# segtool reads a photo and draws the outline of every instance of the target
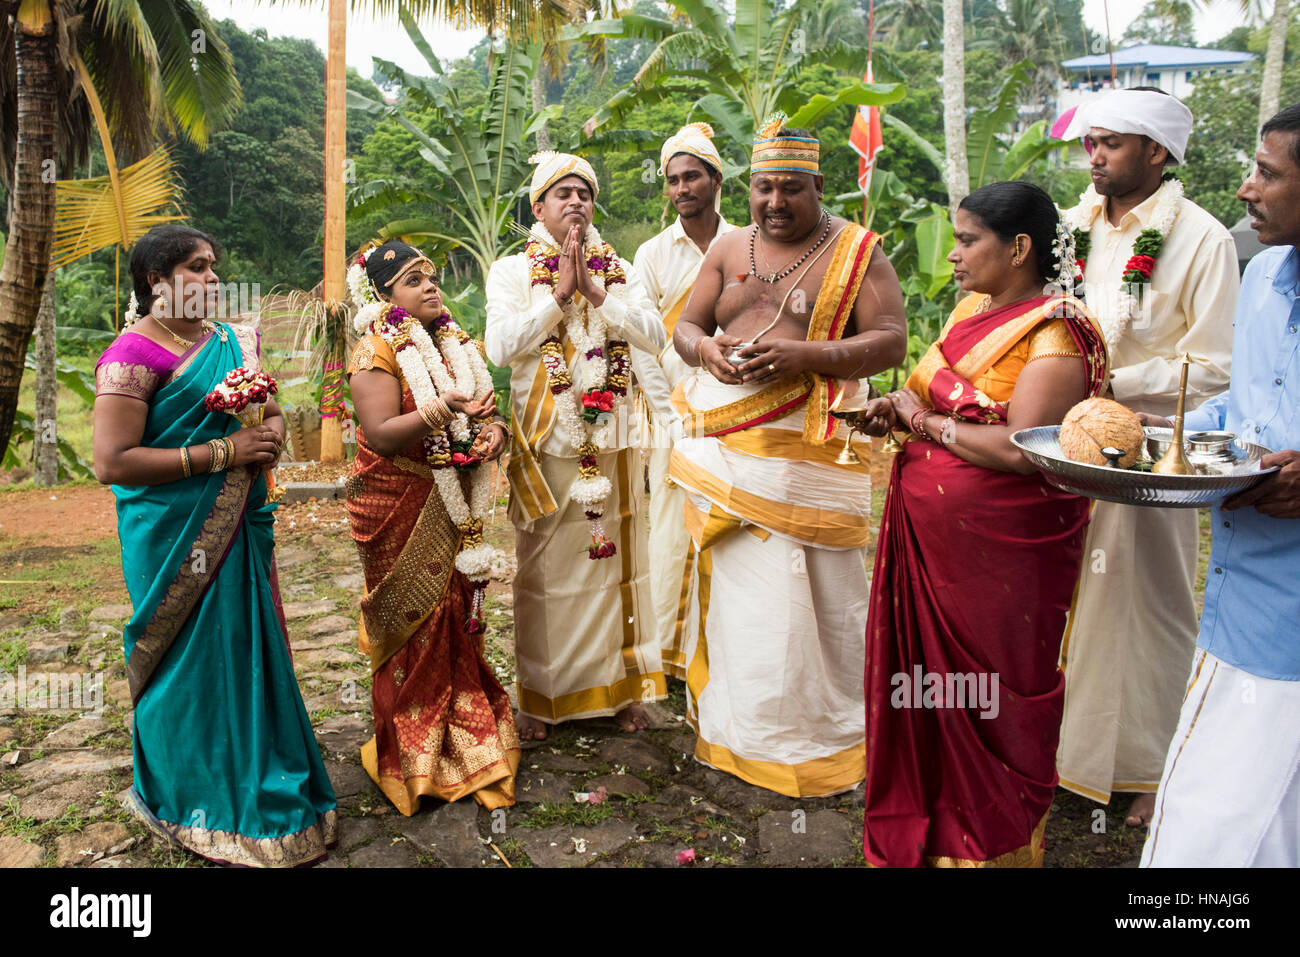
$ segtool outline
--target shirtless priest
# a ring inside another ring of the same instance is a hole
[[[535,223],[523,253],[497,260],[487,276],[486,352],[495,365],[511,367],[512,447],[507,471],[511,492],[509,514],[516,528],[517,570],[513,585],[520,738],[544,740],[548,725],[572,719],[615,715],[624,731],[646,728],[650,720],[638,703],[663,699],[666,688],[648,589],[646,545],[642,514],[644,475],[641,454],[629,427],[631,376],[638,362],[652,362],[666,338],[662,324],[633,270],[590,225],[599,184],[589,162],[572,154],[539,154],[530,192]]]
[[[837,463],[836,420],[827,414],[846,380],[860,379],[903,362],[906,341],[903,300],[897,276],[871,232],[823,211],[818,141],[802,130],[784,128],[779,118],[765,125],[754,142],[750,188],[751,226],[718,237],[710,247],[694,289],[673,336],[677,353],[697,371],[673,395],[687,435],[674,446],[669,476],[687,492],[686,523],[698,552],[699,629],[687,663],[688,714],[697,730],[696,759],[762,787],[794,797],[822,796],[851,789],[865,777],[863,680],[868,592],[863,550],[868,540],[870,490],[866,464]]]

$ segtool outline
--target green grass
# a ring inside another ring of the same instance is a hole
[[[27,648],[25,642],[19,639],[0,640],[0,672],[12,672],[20,665],[25,663],[27,658]]]
[[[90,463],[93,450],[93,409],[77,395],[60,383],[57,390],[57,428],[58,436],[69,443],[83,460]],[[26,369],[23,375],[20,388],[18,409],[35,418],[35,370]],[[87,356],[60,356],[60,361],[74,366],[83,372],[93,375],[96,358]],[[32,450],[30,446],[23,446],[16,451],[25,464],[29,463]]]
[[[520,840],[516,838],[505,838],[494,843],[506,857],[512,867],[530,869],[534,867],[526,852],[526,845]]]
[[[532,829],[540,829],[554,825],[591,826],[614,816],[614,809],[608,801],[597,805],[590,804],[543,802],[520,826]]]

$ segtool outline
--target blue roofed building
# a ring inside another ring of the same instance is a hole
[[[1253,70],[1255,55],[1247,52],[1172,46],[1156,44],[1138,44],[1114,51],[1115,83],[1112,88],[1110,58],[1106,53],[1075,58],[1062,62],[1062,77],[1056,110],[1058,114],[1078,105],[1100,92],[1144,86],[1155,87],[1180,99],[1186,99],[1193,91],[1197,80],[1205,77],[1229,75]]]

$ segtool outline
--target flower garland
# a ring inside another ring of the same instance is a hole
[[[494,390],[486,363],[470,338],[445,311],[433,323],[437,343],[420,322],[396,304],[379,302],[364,271],[364,257],[349,272],[348,283],[359,309],[354,324],[358,331],[377,335],[390,345],[418,408],[426,405],[445,392],[456,390],[480,399]],[[446,429],[425,437],[424,452],[441,499],[461,537],[454,564],[470,581],[474,589],[467,631],[474,634],[483,631],[483,598],[494,562],[500,558],[498,550],[483,541],[483,519],[491,507],[492,490],[488,470],[478,468],[482,460],[471,451],[485,423],[470,420],[458,412]],[[467,500],[461,473],[469,473],[469,494]]]
[[[1125,265],[1117,297],[1114,315],[1107,315],[1105,310],[1096,310],[1108,350],[1112,352],[1140,309],[1141,286],[1149,283],[1159,256],[1178,216],[1184,191],[1182,182],[1168,172],[1156,194],[1157,198],[1148,227],[1142,230],[1134,241],[1132,253]],[[1077,267],[1082,280],[1091,246],[1091,223],[1103,207],[1103,199],[1090,184],[1079,204],[1066,214],[1073,229]]]
[[[539,346],[549,386],[556,405],[560,433],[566,437],[579,458],[578,474],[570,489],[570,496],[583,507],[592,533],[587,555],[592,560],[614,556],[617,547],[606,535],[601,519],[613,485],[598,469],[597,454],[607,445],[617,409],[628,393],[630,350],[627,341],[607,339],[606,320],[577,296],[564,306],[563,332],[577,352],[577,389],[565,360],[562,338],[552,333]],[[560,245],[541,222],[534,224],[525,248],[532,286],[555,286],[558,280]],[[587,268],[596,284],[612,294],[612,287],[626,283],[626,275],[614,248],[602,240],[594,227],[588,227],[583,247]]]

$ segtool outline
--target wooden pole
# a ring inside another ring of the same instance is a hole
[[[326,79],[325,164],[324,188],[325,209],[322,294],[327,308],[331,313],[340,312],[343,305],[345,282],[345,194],[344,171],[346,143],[346,40],[347,0],[329,0],[329,25]],[[337,405],[333,404],[332,380],[342,373],[333,366],[342,360],[343,343],[337,343],[326,361],[322,394],[321,461],[335,463],[343,461],[341,399]],[[337,334],[342,335],[341,322],[326,324],[331,333],[338,324]]]

